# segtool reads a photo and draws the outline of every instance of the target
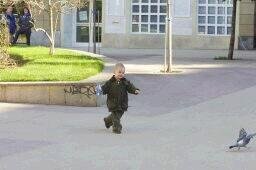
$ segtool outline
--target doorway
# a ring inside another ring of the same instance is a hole
[[[72,44],[76,47],[88,47],[88,51],[90,51],[94,44],[93,37],[94,32],[93,31],[93,4],[94,0],[90,0],[87,4],[87,5],[79,9],[77,9],[74,15],[75,21],[76,22],[74,30],[75,34],[73,42],[75,42]],[[101,46],[102,28],[102,0],[96,0],[96,9],[95,16],[96,14],[95,23],[95,34],[96,46],[99,47]]]

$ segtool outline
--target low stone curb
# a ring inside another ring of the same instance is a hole
[[[67,82],[69,83],[63,82],[59,83],[59,82],[55,83],[51,82],[52,83],[39,82],[41,83],[31,83],[25,82],[27,83],[0,83],[0,102],[17,103],[43,104],[56,105],[84,106],[98,106],[97,97],[95,94],[95,89],[96,85],[95,83]]]

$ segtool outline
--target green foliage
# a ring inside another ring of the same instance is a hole
[[[16,46],[10,48],[10,52],[11,58],[17,60],[18,67],[14,68],[9,68],[3,69],[0,73],[0,81],[4,82],[11,81],[73,81],[77,81],[85,79],[102,71],[103,67],[103,61],[94,57],[90,57],[80,53],[72,52],[68,50],[60,49],[56,49],[56,52],[53,58],[48,52],[48,48],[44,47],[20,47]]]

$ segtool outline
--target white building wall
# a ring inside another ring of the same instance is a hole
[[[105,33],[115,33],[119,34],[119,33],[123,34],[126,33],[126,25],[127,21],[125,15],[125,0],[106,0],[105,6],[106,4],[105,12],[102,13],[105,14],[105,24],[104,22],[105,29]]]
[[[61,46],[64,47],[72,47],[73,45],[73,38],[75,31],[73,25],[75,24],[76,20],[74,20],[73,13],[72,11],[71,11],[67,13],[62,15],[61,18],[60,31],[61,29]]]
[[[191,0],[174,0],[173,9],[173,35],[192,35],[192,21],[191,4]]]
[[[101,46],[104,48],[164,48],[164,34],[144,34],[132,33],[132,13],[131,8],[132,4],[132,0],[102,0],[103,8],[103,12],[102,36],[102,42]],[[228,48],[229,36],[220,36],[202,35],[198,35],[197,30],[197,0],[173,0],[174,3],[172,7],[173,13],[173,47],[180,49],[224,49]],[[62,46],[72,46],[72,41],[71,43],[70,37],[75,36],[74,33],[75,32],[69,24],[75,24],[75,19],[68,15],[63,17],[63,28],[61,32],[61,38]]]

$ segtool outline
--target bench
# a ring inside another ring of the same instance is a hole
[[[26,35],[24,34],[20,34],[16,44],[26,44],[27,40],[26,39]]]

